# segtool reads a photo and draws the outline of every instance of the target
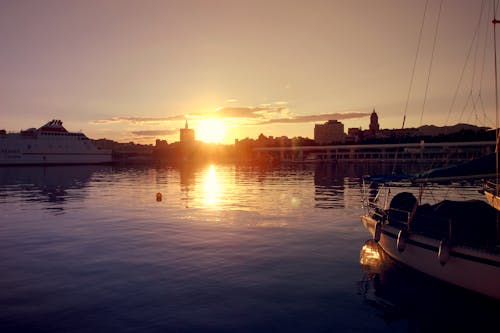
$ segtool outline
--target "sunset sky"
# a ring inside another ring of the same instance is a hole
[[[41,126],[50,119],[61,119],[68,130],[82,131],[93,139],[106,138],[122,142],[153,143],[157,137],[172,142],[179,140],[179,129],[188,120],[198,139],[231,143],[237,138],[256,138],[259,134],[313,137],[314,124],[337,118],[348,127],[368,127],[370,113],[375,107],[382,128],[401,128],[406,109],[406,128],[425,124],[450,125],[463,122],[484,126],[495,126],[492,42],[491,1],[443,0],[430,78],[429,71],[440,1],[429,1],[409,100],[407,99],[422,19],[426,2],[411,0],[314,0],[310,1],[166,0],[151,1],[147,0],[16,1],[0,0],[0,129],[11,131]],[[427,98],[423,104],[427,81]]]

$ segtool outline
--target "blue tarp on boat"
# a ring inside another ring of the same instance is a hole
[[[482,178],[496,174],[496,165],[495,160],[497,154],[493,153],[480,158],[445,167],[437,168],[426,171],[415,175],[414,180],[427,180],[431,181],[437,179],[447,179],[451,180],[455,179],[476,178]]]

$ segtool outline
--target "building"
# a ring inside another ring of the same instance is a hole
[[[372,134],[374,134],[379,131],[378,115],[377,114],[375,111],[375,109],[373,109],[373,111],[371,115],[370,116],[370,120],[369,129]]]
[[[361,141],[363,137],[363,132],[361,128],[349,128],[347,134],[345,141],[350,144],[355,143],[357,143]]]
[[[314,138],[315,142],[322,145],[326,144],[339,143],[344,143],[345,139],[344,128],[344,124],[336,120],[330,120],[323,124],[315,124],[314,133]]]
[[[187,120],[186,120],[184,129],[181,128],[180,131],[180,142],[183,143],[194,143],[195,139],[195,133],[194,129],[189,129]]]
[[[168,146],[168,142],[166,140],[156,139],[155,147],[158,148],[164,148]]]

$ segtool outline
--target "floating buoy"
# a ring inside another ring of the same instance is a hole
[[[444,239],[442,239],[439,244],[438,257],[440,263],[443,267],[446,264],[449,259],[450,253],[450,248],[448,240]]]
[[[379,221],[378,221],[375,226],[374,231],[373,239],[375,242],[379,242],[381,236],[382,228],[382,223]]]
[[[156,201],[160,202],[161,200],[162,202],[162,195],[159,191],[156,195]]]
[[[403,229],[401,229],[398,234],[397,243],[397,248],[399,252],[403,252],[405,250],[407,237],[408,237],[407,231]]]

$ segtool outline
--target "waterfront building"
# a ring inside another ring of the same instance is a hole
[[[330,120],[323,124],[315,124],[314,133],[314,138],[315,142],[321,145],[327,144],[338,143],[343,143],[345,140],[344,128],[344,124],[336,120]]]
[[[180,132],[180,142],[183,143],[194,143],[195,139],[195,133],[194,129],[190,129],[188,126],[188,121],[186,120],[185,124],[185,128],[182,129],[181,127]]]
[[[158,148],[163,148],[168,146],[168,144],[167,140],[156,139],[155,147]]]
[[[393,163],[397,160],[399,162],[422,163],[454,163],[479,158],[495,152],[495,141],[457,142],[426,143],[422,141],[418,143],[384,144],[331,145],[290,147],[257,147],[253,149],[257,154],[260,159],[266,158],[283,162],[305,163],[306,162],[388,162]]]
[[[363,136],[363,132],[361,128],[349,128],[347,134],[345,142],[349,144],[357,143],[361,141]]]

